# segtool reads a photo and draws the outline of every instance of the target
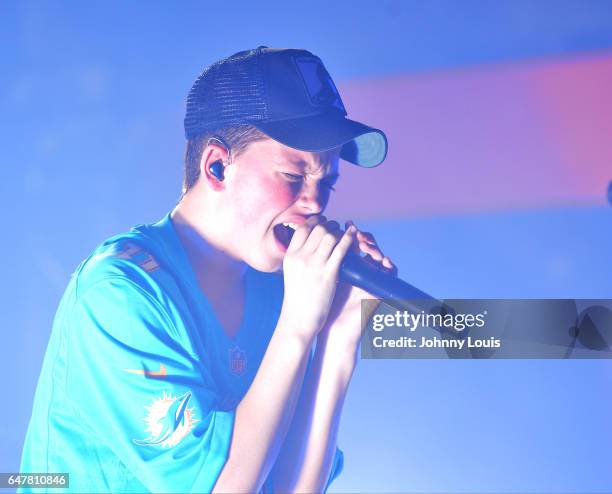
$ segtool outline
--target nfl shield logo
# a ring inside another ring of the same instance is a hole
[[[235,375],[241,375],[245,371],[246,367],[246,352],[237,346],[233,348],[229,349],[229,365],[231,373]]]

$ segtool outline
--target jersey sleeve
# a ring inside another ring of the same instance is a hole
[[[64,343],[67,347],[66,389],[75,414],[96,441],[102,442],[148,490],[156,492],[211,492],[227,458],[234,424],[234,411],[217,409],[218,394],[205,358],[199,358],[192,352],[188,334],[151,293],[128,278],[110,277],[97,281],[77,296],[70,317],[70,330]]]

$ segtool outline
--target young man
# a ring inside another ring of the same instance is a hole
[[[322,492],[342,469],[343,456],[335,444],[342,404],[354,368],[360,336],[360,300],[368,294],[337,283],[340,264],[349,249],[359,249],[383,269],[395,270],[371,237],[348,222],[346,233],[322,215],[338,175],[338,158],[363,166],[377,166],[387,154],[384,133],[348,119],[339,94],[320,60],[307,51],[260,48],[236,54],[207,68],[194,84],[188,97],[185,128],[188,141],[183,195],[177,207],[156,224],[136,226],[131,232],[108,239],[76,269],[58,310],[38,387],[22,460],[21,472],[69,472],[71,490],[79,492]]]

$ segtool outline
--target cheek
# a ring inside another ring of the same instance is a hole
[[[241,224],[252,225],[256,223],[269,223],[272,219],[283,211],[291,206],[296,199],[296,191],[288,184],[271,177],[260,177],[254,178],[246,183],[242,183],[237,191],[236,202],[239,205],[238,210]]]

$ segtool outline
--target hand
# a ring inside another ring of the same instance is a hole
[[[329,343],[330,337],[337,349],[344,348],[350,351],[356,350],[361,337],[362,326],[361,301],[365,299],[371,300],[366,309],[367,313],[363,314],[366,322],[381,302],[367,292],[342,282],[338,286],[326,324],[320,335]],[[372,234],[368,232],[357,230],[352,250],[365,254],[366,261],[397,277],[398,270],[388,257],[384,256]],[[354,225],[352,221],[346,221],[346,228]]]
[[[320,330],[327,319],[336,290],[339,268],[344,257],[353,244],[356,228],[348,228],[344,234],[339,235],[337,222],[327,222],[324,216],[313,216],[297,228],[289,245],[283,261],[283,270],[285,290],[281,317],[293,331],[297,331],[306,338],[313,338]]]

